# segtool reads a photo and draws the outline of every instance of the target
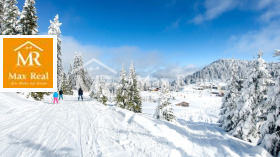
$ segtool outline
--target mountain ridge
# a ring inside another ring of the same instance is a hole
[[[230,78],[232,69],[232,65],[235,64],[236,65],[238,70],[238,74],[237,74],[240,79],[244,79],[247,78],[248,72],[252,66],[254,60],[248,61],[249,60],[229,59],[225,58],[227,59],[219,59],[213,62],[199,70],[195,72],[191,75],[187,75],[184,79],[185,84],[189,84],[201,82],[227,82]],[[267,63],[267,69],[270,73],[273,78],[274,78],[279,75],[279,72],[275,69],[278,69],[280,64],[278,63],[271,62]]]

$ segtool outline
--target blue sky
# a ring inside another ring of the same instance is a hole
[[[41,34],[45,34],[48,30],[49,20],[54,18],[57,13],[60,16],[63,44],[62,48],[66,70],[75,51],[81,52],[86,60],[92,57],[95,57],[106,64],[118,71],[122,63],[128,65],[132,60],[140,73],[168,77],[167,75],[184,74],[190,73],[218,59],[223,58],[252,59],[252,53],[257,52],[259,48],[264,51],[264,58],[268,61],[278,61],[272,55],[274,49],[280,48],[279,26],[280,22],[280,0],[123,0],[119,1],[115,0],[83,0],[85,1],[63,0],[37,0],[36,4],[39,20],[39,30]],[[23,1],[19,1],[19,9],[21,10]]]

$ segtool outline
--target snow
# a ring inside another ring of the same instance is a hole
[[[196,156],[270,156],[263,148],[254,146],[246,142],[237,139],[230,136],[226,133],[213,122],[219,118],[211,115],[216,113],[215,109],[220,102],[220,98],[208,95],[205,90],[201,95],[189,95],[185,98],[178,96],[178,100],[187,100],[190,104],[190,108],[176,107],[174,110],[178,117],[178,122],[172,123],[155,119],[148,113],[137,114],[114,106],[105,106],[92,100],[86,95],[84,101],[77,101],[77,96],[64,96],[65,99],[58,104],[51,104],[51,97],[44,99],[42,103],[23,98],[19,95],[12,93],[0,93],[0,151],[1,157],[20,156],[106,156]],[[205,116],[201,120],[195,115],[201,112],[199,116]],[[145,104],[142,109],[146,111]],[[199,102],[194,100],[199,98]]]
[[[0,114],[3,113],[10,112],[15,109],[23,107],[27,107],[33,104],[36,104],[39,103],[31,100],[28,100],[24,98],[26,96],[14,93],[1,93],[0,100]]]
[[[210,93],[217,90],[202,90],[202,91],[193,89],[197,86],[193,85],[189,85],[184,88],[182,92],[175,92],[171,93],[171,101],[173,109],[177,118],[186,120],[187,121],[200,122],[215,123],[218,121],[219,117],[219,109],[221,105],[222,101],[222,97],[218,97],[215,95]],[[155,109],[158,103],[156,102],[149,102],[145,101],[147,102],[143,102],[143,113],[145,113],[153,115],[155,111]],[[153,100],[157,100],[159,92],[143,92],[141,93],[142,97],[152,97]],[[187,107],[176,106],[177,103],[183,102],[183,101],[189,103],[190,105],[191,106]],[[174,96],[175,100],[172,100]]]

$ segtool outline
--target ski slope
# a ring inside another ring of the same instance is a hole
[[[161,121],[154,119],[148,114],[137,114],[112,106],[105,106],[87,98],[85,101],[77,101],[77,97],[69,96],[65,96],[65,100],[61,101],[59,105],[50,103],[51,99],[47,99],[43,102],[38,102],[26,99],[14,93],[0,93],[0,157],[16,157],[20,156],[29,157],[59,157],[63,156],[72,157],[115,156],[135,156],[139,157],[144,156],[151,157],[155,156],[159,157],[175,156],[199,156],[203,157],[208,156],[270,156],[263,148],[253,146],[247,143],[229,136],[216,125],[208,123],[187,121],[180,119],[176,124]]]

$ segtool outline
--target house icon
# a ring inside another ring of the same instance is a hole
[[[39,51],[43,51],[43,49],[33,43],[29,41],[26,42],[20,46],[13,50],[16,52],[19,50],[23,48],[28,49],[32,49],[33,47],[39,50]]]
[[[39,61],[40,53],[37,51],[43,51],[43,49],[33,43],[29,41],[28,41],[23,44],[15,49],[13,50],[18,53],[17,58],[17,66],[24,66],[29,65],[27,66],[31,66],[35,65],[33,64],[34,62],[37,66],[41,66],[41,65]],[[20,51],[25,52],[23,53],[28,53],[28,56],[25,58]]]

